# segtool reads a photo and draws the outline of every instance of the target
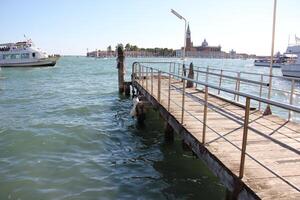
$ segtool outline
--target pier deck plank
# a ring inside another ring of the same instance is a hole
[[[300,194],[299,190],[300,182],[300,125],[296,123],[287,121],[277,116],[271,115],[267,116],[263,116],[261,111],[250,110],[249,125],[244,175],[242,181],[262,199],[300,199]],[[205,147],[227,167],[233,173],[238,176],[239,172],[243,134],[243,122],[245,113],[245,109],[215,96],[209,94],[208,99],[208,105],[206,135]],[[199,143],[202,143],[203,115],[204,107],[204,92],[195,88],[186,88],[185,93],[185,104],[184,121],[183,126],[197,139]],[[171,97],[169,114],[176,118],[179,123],[181,121],[182,107],[182,96],[183,86],[181,81],[171,79]],[[151,95],[151,80],[147,79],[135,82],[138,84],[154,98],[158,101],[158,79],[154,76],[153,85],[153,92]],[[162,76],[161,83],[161,99],[160,103],[166,110],[168,107],[168,79]]]

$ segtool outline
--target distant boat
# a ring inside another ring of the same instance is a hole
[[[283,65],[295,62],[295,58],[290,56],[288,55],[290,54],[285,54],[283,55],[279,55],[275,57],[273,63],[272,67],[275,68],[281,68]],[[257,66],[270,67],[270,59],[258,59],[254,60],[254,65]]]
[[[54,66],[59,58],[61,56],[57,55],[49,56],[44,52],[34,46],[31,40],[21,41],[23,42],[12,43],[0,44],[0,67],[33,67],[50,66]]]
[[[295,77],[300,78],[300,44],[295,43],[297,44],[293,45],[289,45],[287,49],[286,53],[289,54],[296,56],[298,56],[297,57],[294,63],[290,64],[281,65],[283,66],[281,68],[283,76]]]

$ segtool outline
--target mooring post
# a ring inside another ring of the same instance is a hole
[[[119,93],[123,93],[124,91],[124,73],[125,75],[124,66],[124,53],[122,47],[119,46],[117,49],[118,56],[117,59],[118,76],[119,92]]]
[[[190,63],[189,71],[188,76],[189,79],[194,79],[194,76],[193,63]],[[188,80],[187,82],[187,86],[185,87],[189,88],[193,88],[194,83],[193,82],[193,81]]]

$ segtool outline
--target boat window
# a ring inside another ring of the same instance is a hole
[[[11,58],[10,56],[12,55],[8,54],[4,54],[3,57],[4,60],[7,60]]]
[[[35,58],[35,53],[32,53],[32,57]]]
[[[15,54],[16,58],[16,59],[20,59],[21,58],[21,54]]]
[[[18,54],[11,54],[11,59],[16,59],[16,55]]]
[[[28,59],[29,57],[29,53],[22,53],[21,56],[22,59]]]

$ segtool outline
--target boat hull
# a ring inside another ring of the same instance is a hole
[[[254,64],[255,66],[270,67],[270,63],[260,62],[255,62]],[[273,63],[272,67],[275,68],[281,68],[282,64]]]
[[[0,63],[0,67],[51,67],[55,66],[57,61],[60,58],[58,57],[50,57],[52,58],[42,59],[32,62],[16,63]]]
[[[283,76],[294,77],[300,78],[300,64],[293,64],[289,65],[283,65],[281,68],[281,69]]]

